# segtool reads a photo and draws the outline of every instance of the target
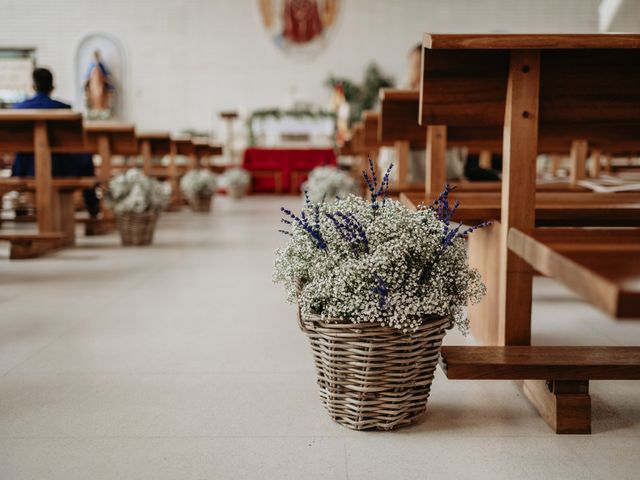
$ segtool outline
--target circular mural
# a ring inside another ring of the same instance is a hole
[[[336,24],[339,11],[339,0],[258,0],[261,17],[263,25],[276,46],[288,55],[310,58],[320,52],[325,46]]]

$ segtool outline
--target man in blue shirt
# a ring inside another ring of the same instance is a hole
[[[51,94],[54,88],[52,73],[46,68],[36,68],[32,74],[35,96],[14,105],[14,109],[71,109],[70,105],[51,98]],[[53,154],[52,159],[52,176],[57,177],[90,176],[96,175],[91,154]],[[33,177],[35,173],[33,154],[17,153],[12,169],[12,176],[23,177]],[[94,189],[88,189],[83,191],[85,205],[91,216],[96,217],[100,210],[99,202]]]

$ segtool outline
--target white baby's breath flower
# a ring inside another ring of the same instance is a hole
[[[324,202],[333,202],[337,197],[342,198],[350,194],[357,194],[357,186],[355,180],[347,173],[335,167],[327,166],[321,166],[315,168],[311,171],[307,180],[302,186],[302,190],[306,192],[310,200],[315,203]]]
[[[217,188],[217,176],[208,170],[200,169],[198,170],[192,170],[186,173],[180,180],[180,187],[184,195],[189,198],[193,198],[202,195],[214,195]]]
[[[466,243],[463,238],[455,238],[449,245],[445,240],[445,224],[432,209],[409,210],[399,202],[387,199],[384,204],[373,209],[371,201],[349,195],[332,203],[307,203],[303,208],[305,218],[313,232],[318,232],[324,243],[319,242],[304,225],[287,216],[292,222],[288,244],[276,251],[274,281],[284,284],[290,301],[298,301],[303,314],[318,314],[324,319],[343,319],[354,323],[367,322],[380,322],[408,333],[414,331],[425,321],[434,317],[451,316],[455,324],[464,332],[468,328],[463,308],[469,303],[477,303],[484,294],[484,286],[477,271],[469,267],[467,260]],[[361,225],[362,235],[356,227],[346,229],[341,227],[343,217],[353,219],[352,225]],[[304,285],[297,297],[296,284],[298,280]]]
[[[138,213],[142,213],[154,211],[159,211],[165,208],[169,201],[171,193],[171,187],[167,182],[162,183],[154,179],[147,177],[138,169],[129,169],[124,173],[113,178],[110,182],[107,196],[107,200],[112,206],[115,212],[119,214],[129,212]]]

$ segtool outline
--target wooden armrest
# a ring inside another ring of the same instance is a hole
[[[531,236],[516,229],[510,229],[508,239],[508,247],[526,261],[535,269],[543,274],[559,281],[577,293],[588,302],[613,317],[636,319],[640,318],[640,228],[602,229],[572,228],[549,228],[547,229],[536,229]]]

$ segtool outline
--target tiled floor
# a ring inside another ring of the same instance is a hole
[[[253,197],[237,204],[219,198],[210,217],[185,212],[166,214],[160,223],[155,245],[150,248],[120,248],[116,235],[79,240],[79,247],[38,260],[13,262],[0,258],[0,480],[39,479],[359,479],[636,479],[640,470],[640,382],[593,382],[593,436],[555,436],[510,382],[451,382],[438,372],[425,418],[417,426],[390,433],[349,431],[331,422],[322,410],[317,395],[311,358],[305,338],[298,330],[292,306],[285,304],[280,287],[270,284],[273,251],[283,240],[277,232],[280,202],[296,203],[293,198]],[[604,317],[549,280],[536,280],[534,342],[541,344],[640,344],[640,323],[617,323]],[[470,341],[451,332],[448,344]],[[8,253],[1,244],[0,257]]]

